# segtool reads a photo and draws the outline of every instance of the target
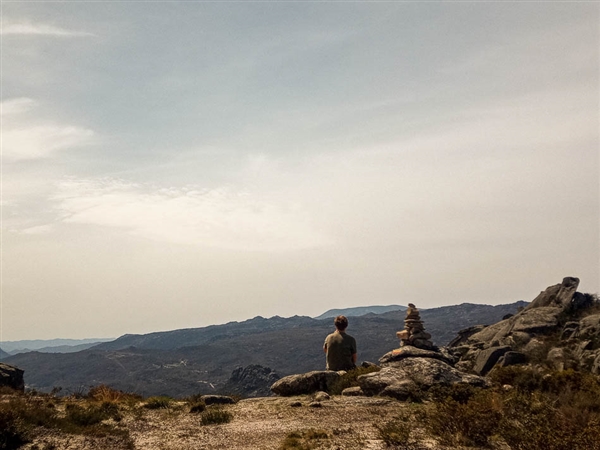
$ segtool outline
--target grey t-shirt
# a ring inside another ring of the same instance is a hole
[[[327,370],[348,370],[355,367],[352,357],[353,354],[357,353],[357,348],[355,339],[344,332],[337,331],[328,335],[325,340],[324,347],[327,351],[326,357],[327,367],[326,365]]]

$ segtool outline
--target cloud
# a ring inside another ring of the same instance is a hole
[[[93,225],[126,229],[129,234],[153,240],[181,244],[188,244],[238,250],[280,251],[312,248],[329,244],[330,240],[314,229],[309,216],[300,206],[288,203],[274,202],[246,192],[225,188],[208,190],[189,186],[182,188],[163,188],[111,179],[97,180],[73,180],[62,181],[59,185],[59,192],[53,199],[64,223]]]
[[[4,23],[1,29],[1,35],[41,36],[68,37],[94,36],[94,34],[86,32],[71,30],[46,24],[37,23],[33,23],[25,21],[11,21],[5,19]]]
[[[12,161],[29,160],[49,157],[59,151],[90,143],[96,134],[92,130],[78,126],[50,122],[45,119],[36,118],[35,113],[36,101],[29,98],[16,98],[0,102],[0,110],[2,114],[2,158],[6,161]]]

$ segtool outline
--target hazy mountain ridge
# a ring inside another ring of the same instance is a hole
[[[88,338],[86,339],[62,339],[40,340],[1,341],[0,346],[6,353],[13,355],[19,353],[24,353],[34,351],[53,353],[60,353],[80,351],[91,347],[100,343],[115,340],[111,338]]]
[[[115,388],[147,395],[167,395],[176,396],[216,392],[227,383],[232,371],[238,367],[256,364],[271,368],[281,375],[305,372],[324,368],[323,339],[334,329],[330,319],[318,320],[303,316],[284,318],[276,316],[269,319],[258,317],[244,321],[201,328],[152,333],[145,335],[126,335],[112,342],[102,344],[77,353],[57,354],[34,352],[11,356],[4,361],[25,370],[25,382],[29,387],[47,391],[58,385],[71,393],[98,384],[107,384]],[[524,306],[525,301],[511,304],[494,306],[466,304],[423,310],[421,316],[437,344],[446,344],[461,329],[477,324],[493,324],[509,313],[515,313],[518,306]],[[393,311],[382,314],[370,314],[350,319],[349,333],[358,340],[359,361],[367,360],[374,361],[400,344],[394,333],[403,328],[404,311]]]
[[[379,305],[367,306],[336,309],[331,309],[320,315],[314,318],[318,320],[329,318],[333,318],[339,315],[344,315],[347,317],[354,317],[363,315],[371,313],[376,314],[381,314],[392,311],[401,310],[405,310],[408,308],[406,306],[396,305],[388,305],[384,306]]]

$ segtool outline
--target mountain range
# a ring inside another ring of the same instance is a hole
[[[258,316],[249,320],[205,327],[135,335],[125,335],[113,341],[99,344],[89,349],[73,353],[51,353],[31,352],[14,355],[4,359],[5,362],[25,370],[25,383],[30,388],[46,392],[55,387],[62,387],[65,393],[86,391],[90,386],[105,384],[117,389],[147,395],[185,396],[197,393],[218,393],[226,384],[234,369],[254,364],[271,368],[281,376],[324,368],[324,357],[322,347],[325,336],[334,330],[331,318],[319,319],[302,316],[265,318]],[[464,303],[460,305],[421,310],[421,317],[436,344],[444,345],[454,338],[459,330],[473,325],[494,323],[528,303],[522,302],[495,306]],[[383,313],[351,317],[348,332],[358,340],[359,361],[374,361],[399,344],[395,332],[404,328],[404,311],[395,310]]]

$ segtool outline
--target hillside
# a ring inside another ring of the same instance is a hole
[[[126,335],[112,342],[101,344],[89,350],[66,354],[52,354],[33,352],[11,356],[4,361],[25,370],[25,382],[29,388],[48,391],[55,387],[63,387],[65,393],[84,390],[93,385],[106,384],[116,388],[145,395],[161,395],[182,396],[200,392],[209,393],[217,391],[227,382],[232,371],[238,367],[253,364],[269,367],[281,375],[321,369],[325,363],[322,348],[323,340],[333,327],[330,319],[320,320],[299,316],[283,318],[277,316],[269,319],[258,317],[245,321],[194,329],[177,330],[143,335]],[[514,313],[524,302],[495,306],[467,304],[437,308],[422,311],[422,319],[437,345],[444,345],[462,329],[473,325],[495,323],[508,313]],[[404,313],[399,310],[382,314],[369,314],[351,319],[348,332],[356,337],[359,347],[359,361],[376,361],[382,355],[399,345],[395,332],[403,328]]]

